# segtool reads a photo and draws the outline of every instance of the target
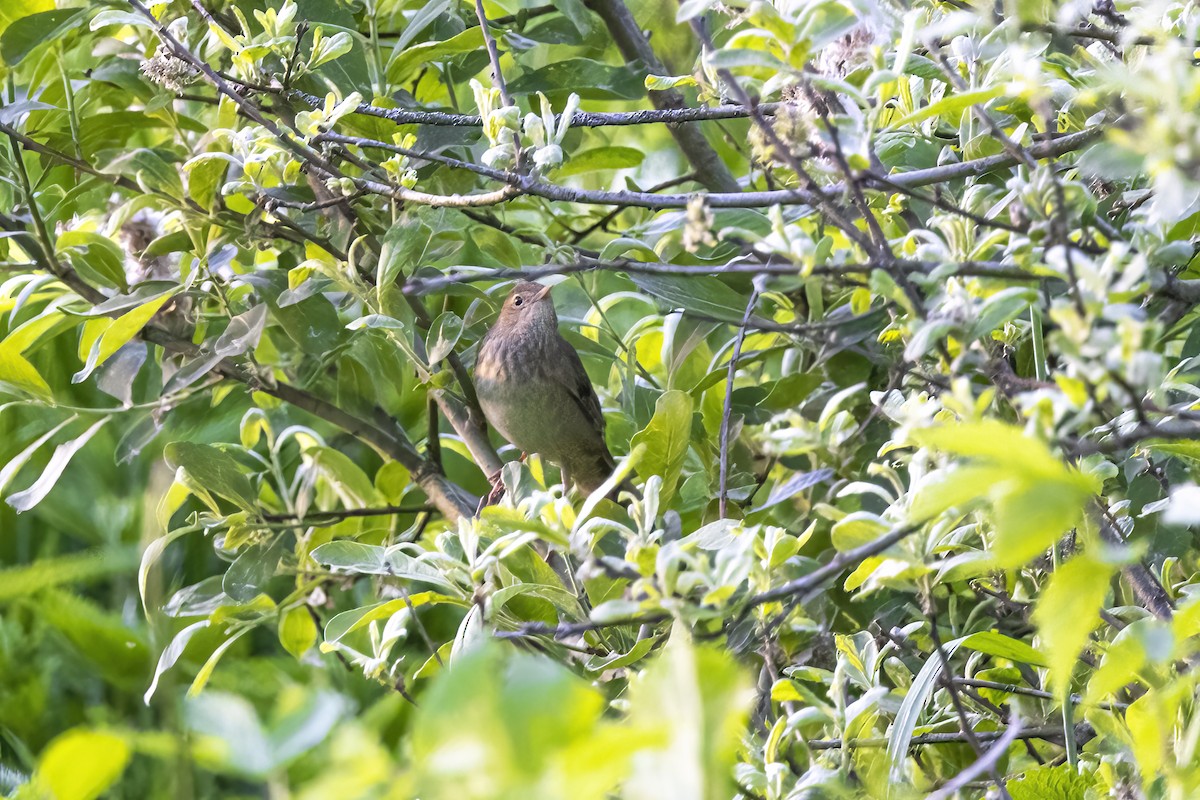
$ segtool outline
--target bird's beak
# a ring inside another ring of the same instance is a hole
[[[540,301],[548,297],[551,291],[552,286],[544,286],[541,290],[536,293],[533,297],[534,302]]]

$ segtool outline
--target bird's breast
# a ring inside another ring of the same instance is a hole
[[[508,377],[496,379],[477,373],[477,394],[483,411],[488,420],[504,438],[523,451],[540,453],[553,460],[558,456],[563,444],[578,436],[573,432],[583,423],[578,410],[569,396],[561,386],[532,378]]]

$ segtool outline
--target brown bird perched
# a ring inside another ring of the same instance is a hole
[[[489,423],[514,445],[526,453],[538,453],[561,468],[564,487],[572,481],[580,491],[588,495],[611,475],[615,463],[605,441],[605,420],[597,396],[575,349],[559,334],[557,313],[549,296],[551,287],[521,280],[510,291],[495,322],[481,342],[475,370],[475,383],[480,405]]]

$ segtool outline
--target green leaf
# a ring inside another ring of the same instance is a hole
[[[53,395],[50,387],[34,366],[18,352],[16,347],[0,345],[0,392],[24,394],[47,403],[53,403]]]
[[[192,624],[179,631],[168,644],[160,655],[152,680],[143,697],[144,703],[149,704],[156,690],[162,675],[172,667],[182,655],[188,643],[197,633],[209,627],[210,622],[206,619]]]
[[[680,540],[680,548],[694,547],[704,550],[720,550],[737,539],[737,532],[741,525],[738,521],[730,519],[719,519],[701,527]]]
[[[411,746],[415,783],[411,796],[481,800],[489,798],[569,797],[573,800],[605,800],[629,772],[631,758],[637,749],[657,741],[658,719],[649,725],[621,723],[605,718],[606,700],[595,688],[563,666],[543,657],[506,650],[487,640],[453,657],[449,669],[440,671],[422,697],[412,729]],[[470,758],[448,756],[469,752]]]
[[[72,376],[72,383],[79,383],[87,379],[95,369],[103,364],[115,353],[141,331],[168,301],[182,290],[182,286],[174,286],[159,296],[125,313],[111,322],[92,347],[84,368]]]
[[[1180,441],[1176,442],[1150,442],[1145,445],[1148,449],[1178,458],[1187,462],[1200,463],[1200,441]]]
[[[200,694],[210,679],[217,665],[227,650],[243,636],[254,629],[250,626],[238,629],[233,633],[215,649],[198,672],[188,689],[187,696],[193,698]]]
[[[973,463],[939,475],[916,489],[911,508],[913,521],[924,521],[948,508],[961,507],[974,500],[986,500],[992,504],[991,520],[996,531],[991,552],[1000,567],[1020,566],[1044,551],[1058,538],[1082,520],[1084,506],[1101,488],[1099,480],[1063,464],[1042,441],[1025,435],[1018,427],[991,420],[930,427],[914,431],[911,438],[926,447],[965,457]]]
[[[124,738],[113,733],[77,727],[61,735],[52,741],[41,754],[34,777],[35,784],[43,788],[56,800],[93,800],[101,796],[119,780],[131,757],[131,748]]]
[[[992,517],[996,532],[992,552],[997,563],[1003,567],[1022,565],[1042,554],[1063,535],[1083,520],[1083,507],[1091,495],[1085,491],[1081,491],[1068,480],[1056,482],[1022,484],[1021,488],[1001,494],[995,501]]]
[[[237,775],[265,776],[275,764],[269,737],[252,705],[245,699],[235,695],[215,691],[200,697],[189,697],[185,707],[185,718],[194,735],[201,737],[215,755],[219,755],[221,766]]]
[[[13,328],[0,343],[0,349],[11,348],[16,352],[23,355],[30,349],[44,344],[60,332],[80,324],[84,320],[74,315],[68,316],[58,310],[47,310]]]
[[[943,670],[942,658],[936,653],[931,653],[909,687],[893,722],[888,737],[888,747],[889,777],[893,782],[905,780],[909,745],[921,714],[934,690]],[[962,638],[943,643],[943,648],[947,661],[962,643]]]
[[[674,495],[688,449],[692,424],[693,400],[688,393],[677,390],[669,390],[661,395],[656,402],[654,415],[645,428],[632,438],[631,447],[646,444],[646,453],[637,465],[637,473],[644,480],[653,475],[662,477],[661,501],[665,507]]]
[[[647,656],[657,643],[657,639],[653,637],[638,640],[631,649],[625,653],[616,652],[605,656],[593,656],[586,661],[585,666],[588,672],[594,675],[599,675],[606,671],[628,667],[640,661]]]
[[[716,278],[707,276],[681,276],[636,274],[629,276],[642,290],[664,301],[672,308],[694,313],[719,321],[740,325],[745,315],[747,299]]]
[[[1046,653],[1049,666],[1049,682],[1058,696],[1063,697],[1069,692],[1071,676],[1078,661],[1079,654],[1087,642],[1091,633],[1100,623],[1099,611],[1110,588],[1110,580],[1116,569],[1114,565],[1094,559],[1084,553],[1073,558],[1061,566],[1052,574],[1039,599],[1032,618],[1038,628],[1042,651]]]
[[[891,525],[877,515],[867,512],[853,512],[837,522],[833,527],[831,533],[832,541],[836,549],[843,552],[871,542],[891,529]]]
[[[181,537],[198,529],[194,526],[176,529],[151,541],[143,552],[138,571],[138,586],[144,609],[149,617],[149,609],[144,608],[147,598],[147,589],[150,569],[157,561],[170,543]],[[164,500],[171,498],[171,494],[182,495],[186,500],[186,491],[179,483],[175,483]]]
[[[183,169],[187,179],[187,191],[189,196],[204,209],[212,209],[223,181],[231,166],[238,162],[231,155],[219,152],[201,153],[184,163]]]
[[[116,243],[106,237],[86,231],[69,230],[59,234],[55,245],[57,254],[68,259],[72,267],[88,282],[104,288],[114,288],[124,292],[127,287],[124,265],[124,254]]]
[[[647,75],[643,81],[647,89],[653,91],[662,91],[667,90],[681,86],[693,86],[697,83],[694,77],[690,75],[672,76],[665,76]]]
[[[601,252],[600,259],[605,260],[614,260],[632,252],[636,253],[648,261],[658,261],[658,253],[646,243],[637,239],[626,237],[618,237],[607,242]]]
[[[1024,642],[1004,635],[994,631],[982,631],[964,637],[961,642],[961,646],[990,655],[1010,660],[1042,667],[1048,666],[1046,659],[1042,654]]]
[[[371,574],[386,575],[429,583],[456,594],[460,593],[459,589],[439,571],[428,564],[413,557],[396,548],[387,548],[348,541],[335,541],[321,545],[313,550],[311,555],[314,560],[330,568],[356,574]]]
[[[928,81],[945,81],[945,74],[934,60],[918,54],[910,53],[905,63],[904,73],[922,78]]]
[[[571,23],[582,37],[589,35],[593,27],[594,19],[589,12],[583,0],[554,0],[553,4]]]
[[[124,690],[134,690],[143,685],[150,665],[150,653],[139,631],[130,627],[119,609],[106,609],[80,596],[59,589],[43,588],[35,602],[41,617],[58,631],[59,635],[71,645],[78,657],[90,664],[91,668],[111,686]]]
[[[349,508],[362,508],[382,504],[382,499],[379,495],[372,481],[355,462],[343,453],[333,448],[318,446],[305,450],[305,455],[327,478],[330,488],[339,495],[344,505]]]
[[[585,99],[640,99],[646,95],[641,76],[626,66],[614,66],[586,58],[571,58],[553,62],[525,73],[509,83],[508,88],[513,94],[532,94],[539,91],[549,94],[573,92]]]
[[[100,169],[104,174],[119,175],[132,178],[148,192],[162,193],[181,201],[184,197],[183,184],[175,164],[168,160],[171,156],[170,151],[145,148],[138,148],[127,151],[121,151],[113,161]]]
[[[1004,467],[966,465],[931,473],[913,487],[912,498],[909,509],[910,519],[915,522],[927,521],[952,508],[964,509],[970,504],[987,497],[994,487],[1004,484],[1013,474]]]
[[[706,59],[707,64],[715,69],[732,69],[746,67],[756,67],[773,70],[777,70],[783,67],[783,63],[772,54],[764,50],[740,48],[732,49],[719,49],[711,53]]]
[[[711,800],[731,797],[737,793],[733,771],[753,696],[752,681],[727,652],[711,646],[694,646],[685,627],[677,622],[663,651],[646,669],[632,680],[629,692],[630,721],[651,730],[662,725],[666,738],[661,746],[642,750],[635,763],[633,773],[621,795],[628,800],[660,800],[664,797],[684,797]]]
[[[40,45],[51,42],[66,32],[77,28],[76,18],[84,12],[85,8],[68,8],[64,9],[44,11],[20,18],[6,28],[0,38],[0,56],[9,66],[15,66],[26,56]]]
[[[435,231],[425,215],[432,212],[410,209],[400,216],[398,220],[389,227],[382,240],[377,272],[377,292],[381,292],[393,284],[398,276],[411,274],[424,264],[426,254],[430,248]]]
[[[340,641],[350,634],[367,626],[372,622],[389,619],[393,615],[410,607],[415,608],[430,604],[449,603],[461,606],[465,605],[463,601],[446,595],[428,591],[409,594],[407,600],[403,597],[350,610],[336,615],[329,620],[325,627],[324,638],[326,642],[335,643]]]
[[[310,614],[307,606],[298,606],[287,610],[280,617],[278,634],[281,643],[286,651],[298,659],[316,643],[317,635],[317,627]]]
[[[684,0],[679,6],[676,16],[676,22],[685,22],[703,14],[716,4],[716,0]]]
[[[28,511],[42,501],[56,485],[59,478],[74,456],[112,417],[104,416],[76,438],[58,445],[55,451],[41,475],[30,487],[7,498],[7,503],[18,512]]]
[[[436,365],[452,353],[463,332],[463,321],[457,314],[447,311],[438,316],[431,326],[427,338],[427,352],[430,366]]]
[[[266,585],[276,573],[283,550],[279,545],[280,539],[270,542],[253,544],[241,548],[237,557],[225,572],[222,582],[223,591],[232,599],[239,603],[248,603],[264,592]]]
[[[224,451],[209,445],[182,441],[168,444],[164,453],[168,462],[175,468],[183,468],[198,485],[227,499],[244,511],[251,512],[256,509],[256,495],[247,476],[237,462]]]
[[[140,14],[132,11],[123,11],[115,9],[106,9],[96,15],[89,24],[89,29],[94,31],[104,27],[115,25],[145,27],[153,27],[152,22]]]
[[[805,5],[797,18],[798,38],[809,42],[809,46],[815,51],[829,44],[862,22],[849,4],[835,1],[810,3]]]
[[[1078,767],[1065,763],[1053,766],[1042,765],[1026,770],[1018,780],[1008,781],[1006,787],[1012,800],[1085,800],[1089,790],[1098,784],[1092,771],[1081,773]]]
[[[1099,666],[1090,676],[1084,696],[1084,703],[1088,705],[1099,703],[1118,692],[1135,680],[1146,664],[1147,656],[1145,640],[1154,640],[1152,636],[1139,635],[1146,624],[1157,622],[1150,620],[1138,620],[1121,632],[1105,649],[1104,656]]]
[[[484,48],[484,42],[480,27],[469,28],[445,40],[427,42],[409,47],[396,55],[387,66],[387,79],[393,83],[402,83],[415,73],[418,68],[427,63],[455,55],[476,51]]]
[[[319,546],[311,552],[312,558],[323,565],[356,573],[371,574],[386,574],[386,561],[387,551],[384,547],[349,541],[334,541]]]
[[[567,177],[597,171],[638,167],[644,159],[644,153],[634,148],[613,146],[595,148],[571,155],[568,161],[557,170],[556,174],[560,177]]]
[[[981,307],[978,317],[971,326],[970,337],[976,339],[983,337],[1015,318],[1038,299],[1037,290],[1025,287],[1013,287],[999,291],[988,298]]]
[[[891,127],[895,128],[913,124],[935,116],[943,116],[949,119],[951,115],[955,115],[976,104],[984,104],[1005,94],[1005,88],[1002,84],[993,87],[971,91],[949,94],[938,101],[930,104],[908,115],[893,123]]]
[[[37,13],[53,10],[55,6],[54,0],[3,0],[0,4],[0,32],[4,31],[16,21],[24,17]]]
[[[1178,722],[1181,707],[1185,702],[1190,706],[1193,701],[1195,679],[1187,680],[1177,679],[1160,687],[1151,688],[1133,702],[1125,711],[1125,722],[1128,728],[1133,754],[1144,781],[1147,786],[1160,777],[1169,762],[1173,767],[1177,762],[1179,744],[1177,740]]]

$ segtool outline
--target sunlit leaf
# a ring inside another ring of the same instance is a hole
[[[119,780],[133,752],[124,737],[104,731],[76,728],[63,734],[51,742],[40,756],[35,774],[35,782],[58,800],[93,800],[103,795]]]
[[[1051,575],[1034,611],[1033,620],[1038,627],[1041,649],[1048,657],[1051,684],[1060,696],[1067,691],[1081,651],[1088,640],[1090,634],[1100,623],[1099,611],[1109,590],[1109,582],[1116,569],[1113,565],[1093,559],[1085,554],[1074,557],[1061,566]]]
[[[663,482],[661,492],[665,502],[673,496],[689,446],[692,421],[693,401],[689,394],[673,389],[660,396],[655,405],[655,413],[648,425],[634,436],[631,443],[634,447],[644,444],[646,448],[645,453],[637,465],[638,474],[645,480],[654,474],[660,476]]]

